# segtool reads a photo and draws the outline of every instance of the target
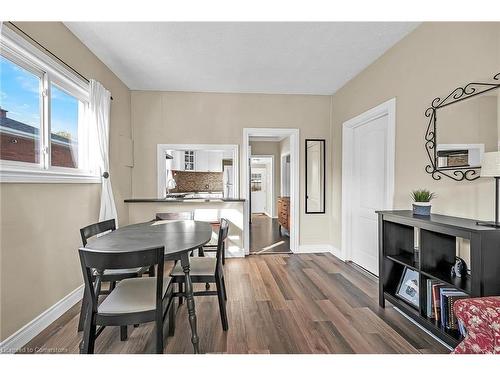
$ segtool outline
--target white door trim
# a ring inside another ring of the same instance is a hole
[[[244,196],[248,202],[249,194],[248,167],[248,160],[250,155],[249,148],[249,141],[251,136],[269,137],[273,136],[290,137],[290,211],[292,216],[290,231],[290,249],[293,253],[299,251],[299,235],[300,201],[299,188],[300,190],[299,177],[300,155],[299,140],[300,142],[300,133],[299,129],[282,128],[243,128],[242,167],[242,180]],[[249,232],[248,217],[246,217],[244,228],[244,240],[245,254],[249,255]]]
[[[266,194],[271,194],[271,201],[272,203],[269,212],[265,212],[266,214],[272,218],[274,218],[276,214],[275,211],[276,202],[275,201],[274,187],[275,171],[274,165],[275,161],[275,156],[273,155],[251,155],[252,158],[267,158],[271,159],[270,168],[270,174],[271,176],[270,181],[266,181],[268,186],[265,188],[269,187],[268,192],[267,190]],[[267,201],[267,197],[266,195],[266,199]]]
[[[349,234],[351,231],[351,220],[352,198],[350,193],[352,189],[353,162],[354,158],[353,152],[354,148],[354,129],[376,119],[388,115],[387,147],[386,184],[387,188],[385,197],[386,205],[384,209],[393,209],[394,205],[394,176],[395,154],[395,138],[396,116],[396,98],[393,98],[343,123],[342,134],[342,227],[341,250],[341,256],[343,260],[351,260],[351,241]]]

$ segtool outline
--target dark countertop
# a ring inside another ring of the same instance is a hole
[[[245,199],[235,198],[168,198],[164,199],[152,198],[132,198],[123,200],[126,203],[210,203],[210,202],[214,203],[219,202],[223,203],[240,202],[245,202]]]

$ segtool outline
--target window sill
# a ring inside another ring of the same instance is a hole
[[[101,177],[99,176],[76,173],[59,172],[36,170],[0,170],[0,182],[3,183],[101,183]]]

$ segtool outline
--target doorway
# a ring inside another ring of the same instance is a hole
[[[393,209],[395,138],[395,98],[380,105],[348,121],[343,124],[342,193],[342,254],[345,260],[352,261],[373,274],[378,276],[378,224],[377,210]]]
[[[245,247],[247,254],[264,254],[289,252],[298,249],[298,218],[299,214],[298,205],[298,129],[276,129],[259,128],[255,129],[244,129],[243,160],[249,161],[242,164],[248,167],[243,171],[245,196],[250,202],[247,209],[249,215],[245,229],[247,241]],[[288,221],[278,220],[283,218],[279,211],[283,207],[281,203],[284,199],[288,200],[288,215],[293,218]],[[281,176],[284,167],[285,176]]]
[[[275,162],[279,160],[281,145],[278,141],[274,142],[269,140],[264,142],[257,140],[251,138],[250,177],[251,210],[250,231],[250,254],[290,253],[289,238],[288,233],[282,233],[278,220],[276,207],[277,201],[276,181],[280,181],[280,170],[276,168]],[[255,150],[269,152],[273,153],[269,155],[254,155]]]

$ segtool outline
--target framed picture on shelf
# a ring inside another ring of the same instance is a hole
[[[419,273],[409,268],[405,267],[405,268],[396,291],[396,296],[401,299],[409,303],[418,309],[419,305]]]

